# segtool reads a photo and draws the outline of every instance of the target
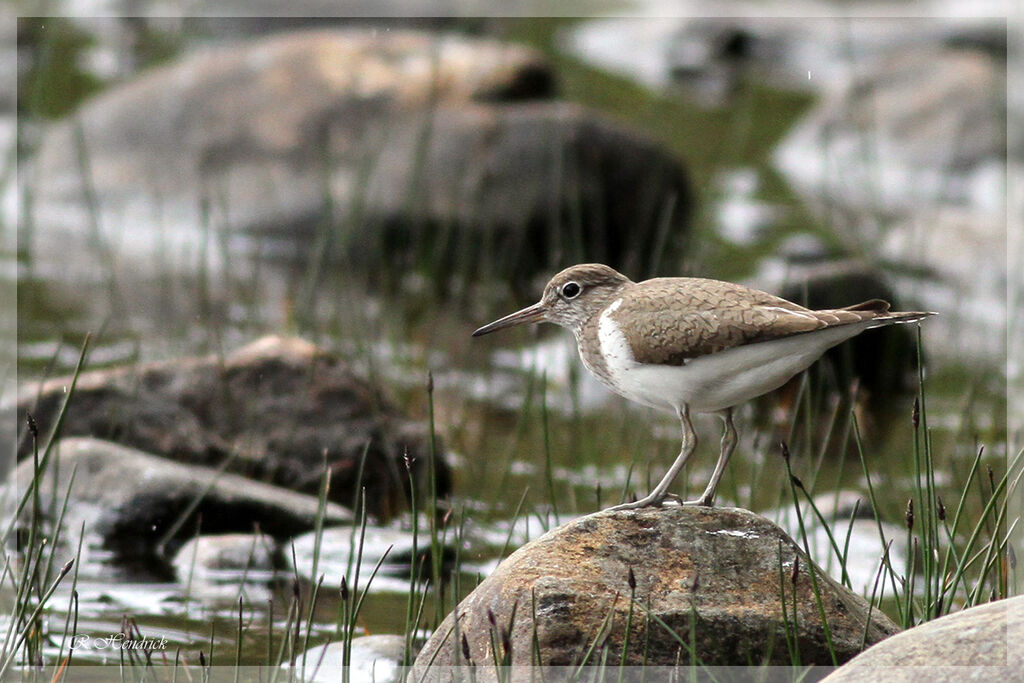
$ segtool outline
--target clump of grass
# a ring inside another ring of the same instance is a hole
[[[0,552],[3,556],[3,568],[0,572],[0,587],[7,585],[14,597],[9,616],[8,627],[0,647],[0,679],[18,662],[24,667],[44,667],[43,649],[53,639],[44,615],[56,590],[74,568],[68,614],[77,613],[77,567],[81,551],[81,534],[73,557],[57,558],[66,552],[62,544],[61,534],[74,480],[74,471],[58,508],[57,487],[53,489],[51,500],[44,502],[41,496],[43,479],[47,472],[58,436],[87,356],[90,339],[87,335],[83,343],[78,363],[63,404],[58,413],[42,454],[39,449],[40,430],[31,414],[26,417],[28,433],[32,441],[33,477],[16,505],[0,540]],[[17,555],[8,554],[8,541],[13,537],[18,539]],[[67,640],[69,623],[67,618],[60,642],[61,655]],[[70,653],[61,665],[66,666],[71,657]]]
[[[872,609],[886,609],[902,628],[909,628],[944,615],[991,600],[1009,597],[1013,592],[1007,568],[1014,562],[1009,541],[1018,520],[1009,518],[1010,493],[1019,484],[1022,452],[1009,459],[1005,473],[997,476],[990,466],[982,467],[984,447],[978,449],[964,481],[945,485],[954,492],[959,487],[959,501],[950,509],[943,500],[931,428],[928,421],[927,396],[921,339],[918,331],[918,390],[909,419],[911,430],[912,494],[906,501],[901,514],[908,554],[906,566],[900,570],[890,552],[893,540],[882,525],[884,507],[875,482],[856,413],[851,411],[850,423],[867,493],[875,518],[883,552],[870,598]],[[849,556],[850,526],[842,545],[809,491],[792,473],[786,458],[792,501],[807,552],[804,504],[827,534],[832,553],[838,561],[843,583],[850,586],[846,565]],[[978,501],[972,500],[972,492],[981,493]]]

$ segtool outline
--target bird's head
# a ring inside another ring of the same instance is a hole
[[[587,321],[603,309],[620,294],[622,288],[631,283],[628,278],[609,267],[601,264],[579,264],[558,272],[546,285],[541,299],[535,304],[499,319],[476,330],[472,336],[479,336],[517,325],[540,322],[550,322],[568,328],[578,335]]]

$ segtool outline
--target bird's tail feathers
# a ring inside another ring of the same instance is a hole
[[[904,312],[886,312],[876,316],[872,320],[873,324],[869,327],[875,327],[893,324],[902,324],[916,322],[933,315],[937,315],[937,312],[915,311],[908,311]]]

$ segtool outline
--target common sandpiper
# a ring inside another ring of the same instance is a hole
[[[579,264],[559,272],[548,283],[539,302],[477,329],[473,337],[528,323],[551,322],[573,331],[583,365],[604,385],[629,400],[677,414],[682,426],[682,449],[667,473],[647,496],[610,509],[629,509],[660,505],[668,498],[680,499],[667,491],[694,451],[698,441],[690,419],[691,413],[717,413],[724,421],[720,455],[703,495],[682,504],[712,505],[720,479],[738,440],[732,414],[735,406],[777,388],[818,359],[828,349],[871,328],[916,321],[933,314],[929,312],[892,312],[886,301],[874,299],[840,309],[812,310],[764,292],[724,281],[689,277],[665,277],[636,282],[603,264]]]

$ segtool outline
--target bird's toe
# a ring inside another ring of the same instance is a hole
[[[650,495],[635,501],[624,503],[607,508],[612,511],[640,509],[650,507],[660,507],[666,499],[671,499],[681,503],[680,497],[673,494],[663,494],[658,496]]]

